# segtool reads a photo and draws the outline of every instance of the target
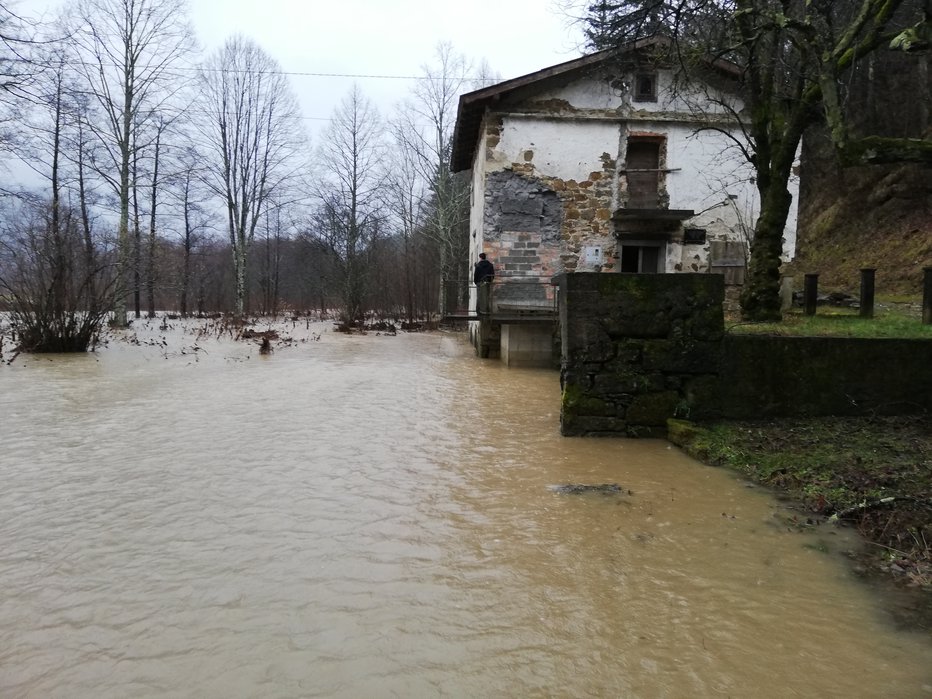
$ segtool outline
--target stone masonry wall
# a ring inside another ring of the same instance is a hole
[[[638,275],[575,273],[558,276],[561,341],[561,430],[564,435],[665,436],[667,419],[674,417],[695,420],[723,418],[744,419],[835,415],[916,414],[932,411],[932,340],[724,335],[723,321],[724,277],[710,274]]]
[[[614,243],[612,208],[617,197],[616,160],[608,153],[601,154],[602,170],[588,173],[585,179],[562,179],[546,175],[535,166],[533,149],[523,151],[522,161],[505,164],[504,169],[488,173],[485,189],[485,214],[483,224],[485,242],[494,246],[503,232],[540,232],[542,249],[551,255],[553,259],[541,260],[540,273],[547,276],[577,270],[583,247],[601,239],[610,248]],[[492,120],[486,127],[487,162],[495,159],[494,150],[500,141],[502,125],[500,120]],[[611,269],[616,262],[612,254],[606,254],[603,269]],[[501,252],[507,256],[510,251],[504,244]],[[527,261],[514,259],[513,264],[521,264]]]
[[[717,416],[719,376],[724,325],[722,309],[725,288],[720,274],[635,275],[576,273],[561,275],[558,279],[562,344],[561,383],[562,388],[561,433],[567,435],[665,436],[667,419],[675,416],[694,419]]]
[[[920,339],[904,339],[744,336],[726,336],[724,344],[722,374],[729,379],[722,384],[721,401],[724,416],[730,418],[833,415],[914,414],[932,411],[932,341]]]

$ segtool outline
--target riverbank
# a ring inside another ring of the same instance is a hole
[[[853,554],[857,571],[871,578],[887,578],[908,591],[917,616],[911,622],[923,628],[932,628],[932,416],[790,419],[722,422],[702,425],[671,420],[670,439],[693,456],[709,464],[731,468],[752,481],[768,487],[792,500],[799,513],[795,524],[802,527],[849,525],[857,529],[867,543],[864,551]]]

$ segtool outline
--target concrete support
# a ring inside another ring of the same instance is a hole
[[[507,366],[532,367],[549,367],[553,365],[553,329],[551,324],[542,325],[532,324],[506,324],[501,326],[501,357]]]

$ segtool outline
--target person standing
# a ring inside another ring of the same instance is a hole
[[[491,281],[494,277],[494,266],[492,262],[488,260],[486,255],[484,252],[479,254],[479,261],[475,264],[474,275],[474,283],[477,285],[485,281]]]
[[[479,254],[479,260],[475,265],[473,279],[476,286],[476,313],[485,312],[489,312],[490,300],[490,284],[494,277],[494,265],[487,258],[484,252]]]

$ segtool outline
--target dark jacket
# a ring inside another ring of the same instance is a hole
[[[478,284],[483,281],[490,280],[494,277],[494,266],[490,261],[483,259],[476,263],[473,277],[474,283]]]

